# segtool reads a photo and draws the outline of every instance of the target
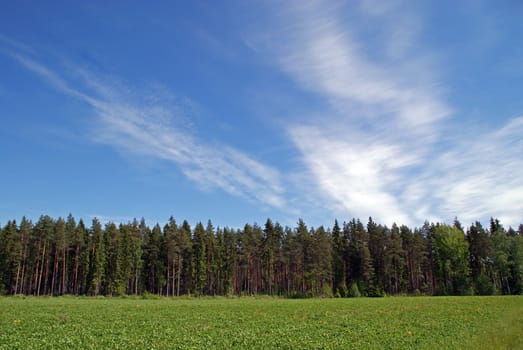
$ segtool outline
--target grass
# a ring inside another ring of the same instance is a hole
[[[231,349],[338,349],[343,348],[366,349],[523,349],[523,296],[500,297],[407,297],[368,299],[310,299],[294,300],[271,298],[239,298],[169,299],[147,300],[135,298],[79,298],[73,297],[51,298],[0,298],[0,349],[105,349]]]

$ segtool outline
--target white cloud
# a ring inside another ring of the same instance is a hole
[[[124,87],[115,80],[104,80],[84,70],[76,69],[66,79],[42,64],[22,54],[11,51],[10,55],[29,70],[40,76],[48,83],[62,92],[82,100],[93,108],[95,115],[93,122],[95,126],[93,136],[96,141],[114,146],[130,154],[152,157],[172,162],[180,167],[186,176],[206,188],[219,188],[231,194],[259,202],[268,206],[280,208],[284,207],[283,190],[279,173],[276,169],[255,160],[241,151],[220,143],[212,144],[204,142],[189,128],[185,126],[186,120],[184,106],[173,102],[168,91],[155,89],[152,93],[145,91],[136,92]]]
[[[517,226],[523,219],[523,178],[520,174],[523,166],[523,117],[514,118],[497,130],[480,133],[472,133],[455,142],[452,149],[436,158],[427,168],[425,173],[417,181],[426,184],[427,195],[436,198],[433,209],[448,218],[455,214],[465,223],[470,223],[479,219],[487,219],[491,216],[497,217],[507,225]]]
[[[363,54],[363,44],[356,40],[346,25],[342,25],[334,12],[326,10],[319,6],[315,9],[309,6],[285,18],[295,20],[288,27],[291,32],[281,36],[284,41],[276,48],[282,69],[292,76],[300,85],[309,90],[321,94],[333,104],[340,103],[345,111],[349,108],[360,113],[345,113],[349,118],[359,120],[363,114],[366,118],[380,119],[380,123],[386,118],[388,122],[410,128],[415,123],[414,131],[421,131],[423,127],[449,116],[450,110],[438,97],[437,86],[424,84],[424,70],[429,63],[425,59],[422,63],[411,59],[412,65],[423,65],[414,74],[408,71],[408,76],[404,76],[405,71],[390,63],[374,62]],[[400,46],[406,45],[401,37]]]
[[[450,109],[442,100],[433,85],[425,84],[429,75],[393,67],[389,62],[374,61],[365,54],[364,46],[355,33],[350,31],[350,24],[342,23],[338,16],[339,9],[325,9],[320,3],[316,6],[290,9],[285,19],[291,23],[285,26],[288,30],[279,45],[267,48],[271,55],[276,51],[275,58],[281,68],[304,89],[324,97],[330,106],[317,117],[305,117],[303,122],[288,124],[288,133],[301,154],[304,165],[316,183],[318,194],[334,208],[343,207],[346,214],[363,218],[370,215],[389,224],[396,222],[412,224],[414,218],[408,205],[399,201],[401,194],[408,185],[407,177],[411,171],[417,171],[435,137],[431,129],[450,114]],[[406,46],[404,36],[398,35],[402,40],[401,45]],[[417,65],[423,60],[419,59],[412,64]],[[414,193],[415,188],[411,185],[410,192]]]
[[[422,28],[416,17],[406,29],[399,21],[384,21],[382,31],[392,33],[387,43],[367,37],[361,37],[351,23],[340,19],[343,10],[326,8],[319,3],[302,7],[294,6],[286,11],[285,24],[266,34],[275,40],[264,40],[266,54],[304,90],[324,98],[329,104],[322,112],[305,116],[298,122],[292,122],[287,127],[288,134],[300,153],[305,170],[314,181],[316,197],[326,202],[335,211],[343,208],[343,214],[363,218],[370,216],[388,225],[394,222],[420,226],[426,219],[433,221],[450,220],[457,216],[467,223],[487,219],[490,215],[499,217],[508,225],[516,225],[522,218],[523,178],[517,173],[523,167],[521,138],[522,120],[516,119],[498,131],[476,135],[471,142],[449,141],[442,136],[452,109],[445,101],[435,65],[415,39]],[[394,6],[374,10],[372,3],[365,0],[360,6],[370,16],[400,16]],[[383,45],[376,51],[388,53],[376,59],[367,53],[369,45]],[[400,57],[404,62],[397,64]]]
[[[357,138],[337,139],[331,139],[316,127],[295,127],[290,130],[291,137],[303,155],[305,163],[315,180],[322,197],[328,201],[335,201],[330,205],[337,206],[342,205],[346,213],[355,217],[364,218],[369,215],[389,224],[393,222],[410,223],[409,217],[402,209],[395,197],[396,186],[403,181],[399,176],[402,169],[409,165],[414,160],[402,155],[398,148],[393,145],[383,144],[369,144]]]

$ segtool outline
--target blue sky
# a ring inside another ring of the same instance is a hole
[[[192,222],[212,220],[215,225],[240,227],[249,222],[264,223],[267,217],[289,226],[301,218],[313,226],[371,216],[382,224],[422,225],[425,220],[450,222],[457,216],[465,225],[497,216],[506,226],[516,226],[523,221],[523,47],[523,6],[520,1],[362,1],[230,1],[154,2],[76,2],[19,1],[2,4],[0,24],[0,224],[23,215],[36,219],[42,214],[122,221],[144,216],[149,223],[164,222],[171,216]]]

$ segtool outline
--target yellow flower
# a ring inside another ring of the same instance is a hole
[[[13,319],[13,325],[15,325],[15,326],[20,324],[21,321],[19,319],[15,319],[14,321]]]

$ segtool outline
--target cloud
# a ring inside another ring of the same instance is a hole
[[[481,133],[468,142],[447,136],[453,110],[446,101],[435,61],[415,39],[422,26],[417,18],[404,21],[383,21],[382,33],[390,33],[389,40],[379,40],[362,34],[357,25],[341,18],[341,13],[355,12],[358,8],[342,9],[329,7],[318,2],[303,7],[293,6],[286,9],[285,23],[266,34],[270,38],[261,41],[262,52],[295,82],[299,88],[323,99],[327,106],[287,124],[287,133],[300,153],[304,170],[314,182],[316,199],[324,202],[337,213],[363,218],[371,216],[388,225],[394,222],[420,226],[424,220],[439,221],[453,219],[456,215],[466,222],[497,216],[514,226],[521,219],[523,178],[516,173],[521,167],[521,122],[516,119],[497,131]],[[372,2],[364,1],[359,10],[364,19],[375,20],[375,16],[405,16],[397,5],[370,11]]]
[[[30,71],[38,75],[59,91],[79,99],[91,106],[95,115],[93,137],[95,141],[113,146],[129,154],[151,157],[171,162],[177,165],[188,178],[207,188],[219,188],[233,195],[261,203],[267,206],[280,208],[284,206],[283,191],[279,171],[258,161],[238,150],[218,142],[214,144],[202,141],[188,125],[185,104],[177,102],[167,89],[157,87],[151,91],[144,89],[138,92],[125,87],[115,79],[105,79],[73,65],[68,74],[60,75],[46,66],[23,54],[11,50],[9,55]]]
[[[295,19],[289,27],[289,33],[283,36],[284,41],[276,48],[281,68],[286,72],[304,88],[324,96],[333,105],[340,105],[343,112],[354,120],[361,120],[362,116],[368,119],[372,118],[406,127],[416,126],[415,131],[422,131],[422,127],[447,117],[451,111],[437,96],[437,86],[424,84],[424,79],[427,61],[410,59],[411,66],[419,66],[414,74],[400,69],[395,62],[373,62],[369,56],[364,54],[363,44],[356,40],[346,25],[342,25],[335,14],[340,11],[326,10],[319,5],[318,7],[301,9],[292,13],[288,18]],[[393,36],[392,40],[402,41],[394,46],[405,46],[403,37],[399,39]],[[358,112],[346,113],[347,108]],[[392,33],[396,33],[403,27],[399,27]]]
[[[303,116],[299,122],[288,123],[287,130],[290,138],[301,154],[302,161],[310,175],[315,181],[317,195],[338,211],[342,209],[343,213],[358,217],[372,216],[389,224],[393,222],[413,224],[413,215],[399,199],[407,184],[406,177],[412,172],[417,172],[435,137],[432,129],[450,114],[450,109],[441,98],[435,84],[426,84],[430,76],[415,70],[415,76],[410,71],[423,60],[411,60],[412,64],[408,69],[393,67],[391,62],[372,60],[365,52],[365,47],[350,26],[343,24],[337,14],[344,11],[335,8],[326,8],[318,6],[294,7],[288,9],[286,31],[280,44],[267,47],[267,51],[277,63],[279,67],[303,89],[327,100],[327,107],[313,116]],[[403,47],[405,39],[401,36],[395,35],[401,38]]]
[[[290,131],[291,137],[303,155],[303,160],[315,180],[322,197],[336,207],[341,206],[345,214],[349,214],[359,218],[371,215],[387,223],[398,222],[408,222],[408,216],[402,212],[395,199],[393,191],[397,175],[397,171],[411,162],[407,157],[403,157],[395,147],[385,144],[375,144],[371,145],[355,139],[343,140],[330,139],[316,127],[293,127]]]
[[[523,164],[523,117],[518,117],[510,120],[498,129],[493,131],[467,134],[453,144],[453,148],[441,154],[428,166],[426,172],[416,181],[426,184],[424,196],[435,197],[433,210],[441,213],[446,217],[456,215],[467,224],[479,219],[486,219],[491,216],[499,218],[502,222],[508,225],[517,226],[523,218],[523,178],[520,174]]]

